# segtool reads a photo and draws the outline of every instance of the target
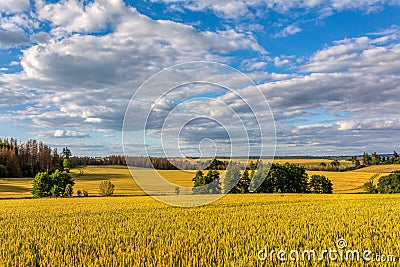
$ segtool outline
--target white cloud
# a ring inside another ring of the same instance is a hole
[[[87,118],[83,121],[91,123],[98,123],[102,122],[102,119],[100,118]]]
[[[397,43],[400,39],[400,31],[395,34],[391,33],[388,35],[379,37],[372,39],[366,36],[357,38],[346,39],[336,42],[331,46],[329,46],[317,52],[311,57],[307,63],[300,67],[301,71],[312,72],[342,72],[346,71],[363,73],[390,74],[396,74],[400,73],[400,65],[396,63],[400,61],[400,44]]]
[[[285,37],[293,35],[302,31],[303,30],[296,25],[290,25],[286,27],[278,33],[273,36],[276,37]]]
[[[54,4],[45,4],[39,1],[38,7],[42,19],[47,18],[60,32],[69,33],[61,38],[54,36],[50,38],[46,33],[39,33],[31,37],[32,41],[39,43],[24,50],[20,63],[23,69],[22,73],[10,74],[0,76],[0,82],[15,87],[35,89],[43,95],[32,104],[52,107],[51,111],[45,109],[40,113],[25,116],[34,122],[32,126],[55,128],[61,125],[74,128],[83,127],[95,127],[120,130],[126,106],[135,89],[150,76],[163,68],[177,63],[194,60],[210,60],[227,61],[223,54],[242,49],[265,53],[265,51],[250,33],[239,33],[232,29],[216,31],[200,31],[191,26],[165,20],[154,20],[140,13],[133,8],[119,7],[121,1],[96,1],[84,7],[76,1],[67,1]],[[99,36],[88,34],[91,31],[100,29],[109,23],[114,27],[108,32]],[[86,19],[98,15],[97,20],[91,24]],[[75,31],[83,31],[87,34],[71,33]],[[111,4],[113,8],[107,9]]]
[[[5,12],[3,13],[10,14],[24,12],[30,8],[30,1],[28,0],[1,0],[0,3],[0,13]]]
[[[400,5],[399,0],[362,0],[358,1],[348,0],[333,0],[329,1],[317,0],[262,0],[237,0],[228,2],[223,0],[168,0],[151,0],[154,2],[163,2],[167,4],[172,5],[178,10],[178,7],[196,11],[204,11],[209,10],[213,12],[218,16],[225,18],[235,19],[239,19],[242,17],[263,16],[271,11],[283,14],[289,14],[295,9],[303,9],[305,13],[315,10],[322,14],[329,15],[336,11],[349,10],[359,10],[368,13],[380,10],[384,4],[396,6]]]
[[[91,136],[88,133],[79,131],[66,130],[62,130],[58,129],[59,130],[49,131],[42,131],[37,133],[38,138],[39,137],[50,138],[83,138]]]
[[[122,0],[96,0],[85,5],[84,2],[75,0],[67,0],[62,2],[46,4],[44,1],[37,1],[38,13],[40,19],[44,20],[48,20],[52,23],[53,27],[57,27],[70,33],[75,32],[91,32],[104,29],[109,23],[114,24],[117,20],[116,15],[124,13],[125,6]]]

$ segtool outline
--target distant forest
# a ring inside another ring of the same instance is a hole
[[[56,149],[52,149],[48,146],[35,140],[30,140],[24,143],[16,141],[17,139],[12,138],[10,139],[0,140],[0,177],[34,177],[39,172],[52,172],[56,169],[62,169],[62,160],[61,156]]]

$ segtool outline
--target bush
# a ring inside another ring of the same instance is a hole
[[[71,197],[73,193],[72,187],[71,184],[67,184],[66,188],[65,189],[64,196],[69,197]]]
[[[79,188],[77,191],[77,196],[80,197],[82,196],[82,192]]]
[[[100,195],[105,196],[112,196],[114,192],[114,188],[115,186],[109,180],[105,180],[100,183]]]
[[[84,197],[88,197],[89,195],[89,193],[84,189],[83,188],[83,192],[82,192]]]

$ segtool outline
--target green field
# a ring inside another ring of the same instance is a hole
[[[218,201],[204,207],[192,208],[179,208],[166,205],[146,196],[98,198],[81,198],[2,200],[0,212],[0,266],[273,266],[278,264],[276,253],[272,262],[268,259],[261,261],[257,256],[259,251],[265,248],[280,250],[315,250],[318,255],[316,261],[298,261],[297,265],[292,261],[278,266],[328,266],[327,258],[318,262],[322,250],[337,248],[336,242],[340,239],[345,239],[348,244],[347,249],[362,251],[371,250],[374,254],[400,256],[399,234],[400,230],[400,195],[362,195],[358,194],[308,195],[250,194],[252,195],[228,195]],[[362,259],[358,262],[348,260],[351,262],[332,261],[329,266],[365,266]],[[377,266],[372,261],[366,266]]]

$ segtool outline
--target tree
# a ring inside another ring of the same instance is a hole
[[[207,174],[208,175],[203,175],[202,171],[200,171],[196,172],[196,176],[191,180],[194,182],[194,186],[192,190],[193,194],[219,194],[221,191],[220,183],[220,179],[218,171],[210,169]]]
[[[8,173],[7,168],[6,166],[0,164],[0,178],[6,178],[8,177]]]
[[[310,192],[314,193],[325,194],[331,194],[333,190],[332,186],[332,182],[329,179],[322,175],[312,175],[310,179],[309,186]]]
[[[54,196],[52,197],[66,196],[70,193],[72,196],[72,188],[75,183],[72,179],[71,175],[64,171],[62,172],[57,170],[52,174],[50,175],[46,172],[38,173],[35,177],[33,181],[33,186],[32,193],[34,197],[43,197]]]
[[[63,167],[64,171],[69,172],[70,170],[70,162],[68,158],[64,158],[63,161]]]
[[[33,186],[32,193],[34,197],[47,197],[52,195],[53,182],[52,179],[48,173],[44,172],[40,173],[38,173],[35,177],[33,181]]]
[[[53,180],[54,185],[57,185],[58,189],[57,196],[66,196],[66,190],[68,185],[70,185],[72,191],[72,187],[75,183],[72,179],[71,175],[65,171],[62,172],[58,170],[56,170],[51,176]]]
[[[371,164],[371,158],[368,154],[367,152],[364,152],[362,159],[362,164],[366,166],[372,165]]]
[[[329,164],[333,167],[339,167],[340,165],[340,163],[338,159],[335,159]]]
[[[234,166],[234,167],[228,169],[224,180],[224,189],[227,194],[227,190],[229,190],[229,193],[249,193],[250,177],[248,170],[246,168],[243,172],[243,174],[241,174],[240,170],[238,167]]]
[[[370,181],[366,182],[363,186],[364,190],[368,193],[377,193],[378,191],[376,187],[373,183],[373,181]]]
[[[110,180],[105,180],[101,182],[99,187],[100,189],[100,195],[105,196],[111,196],[113,195],[115,186],[114,185]]]
[[[380,178],[377,185],[377,191],[380,193],[400,193],[400,171],[395,171],[389,174],[390,175],[380,177]]]
[[[268,166],[264,166],[257,171],[254,176],[250,184],[251,185],[252,192],[258,184],[259,186],[255,192],[270,193],[298,193],[307,192],[308,186],[308,176],[304,167],[294,165],[296,164],[285,163],[284,165],[276,164],[272,164]]]
[[[67,148],[69,147],[65,147],[64,149],[63,147],[62,155],[63,157],[69,159],[72,155],[71,151],[69,151],[71,150]]]

